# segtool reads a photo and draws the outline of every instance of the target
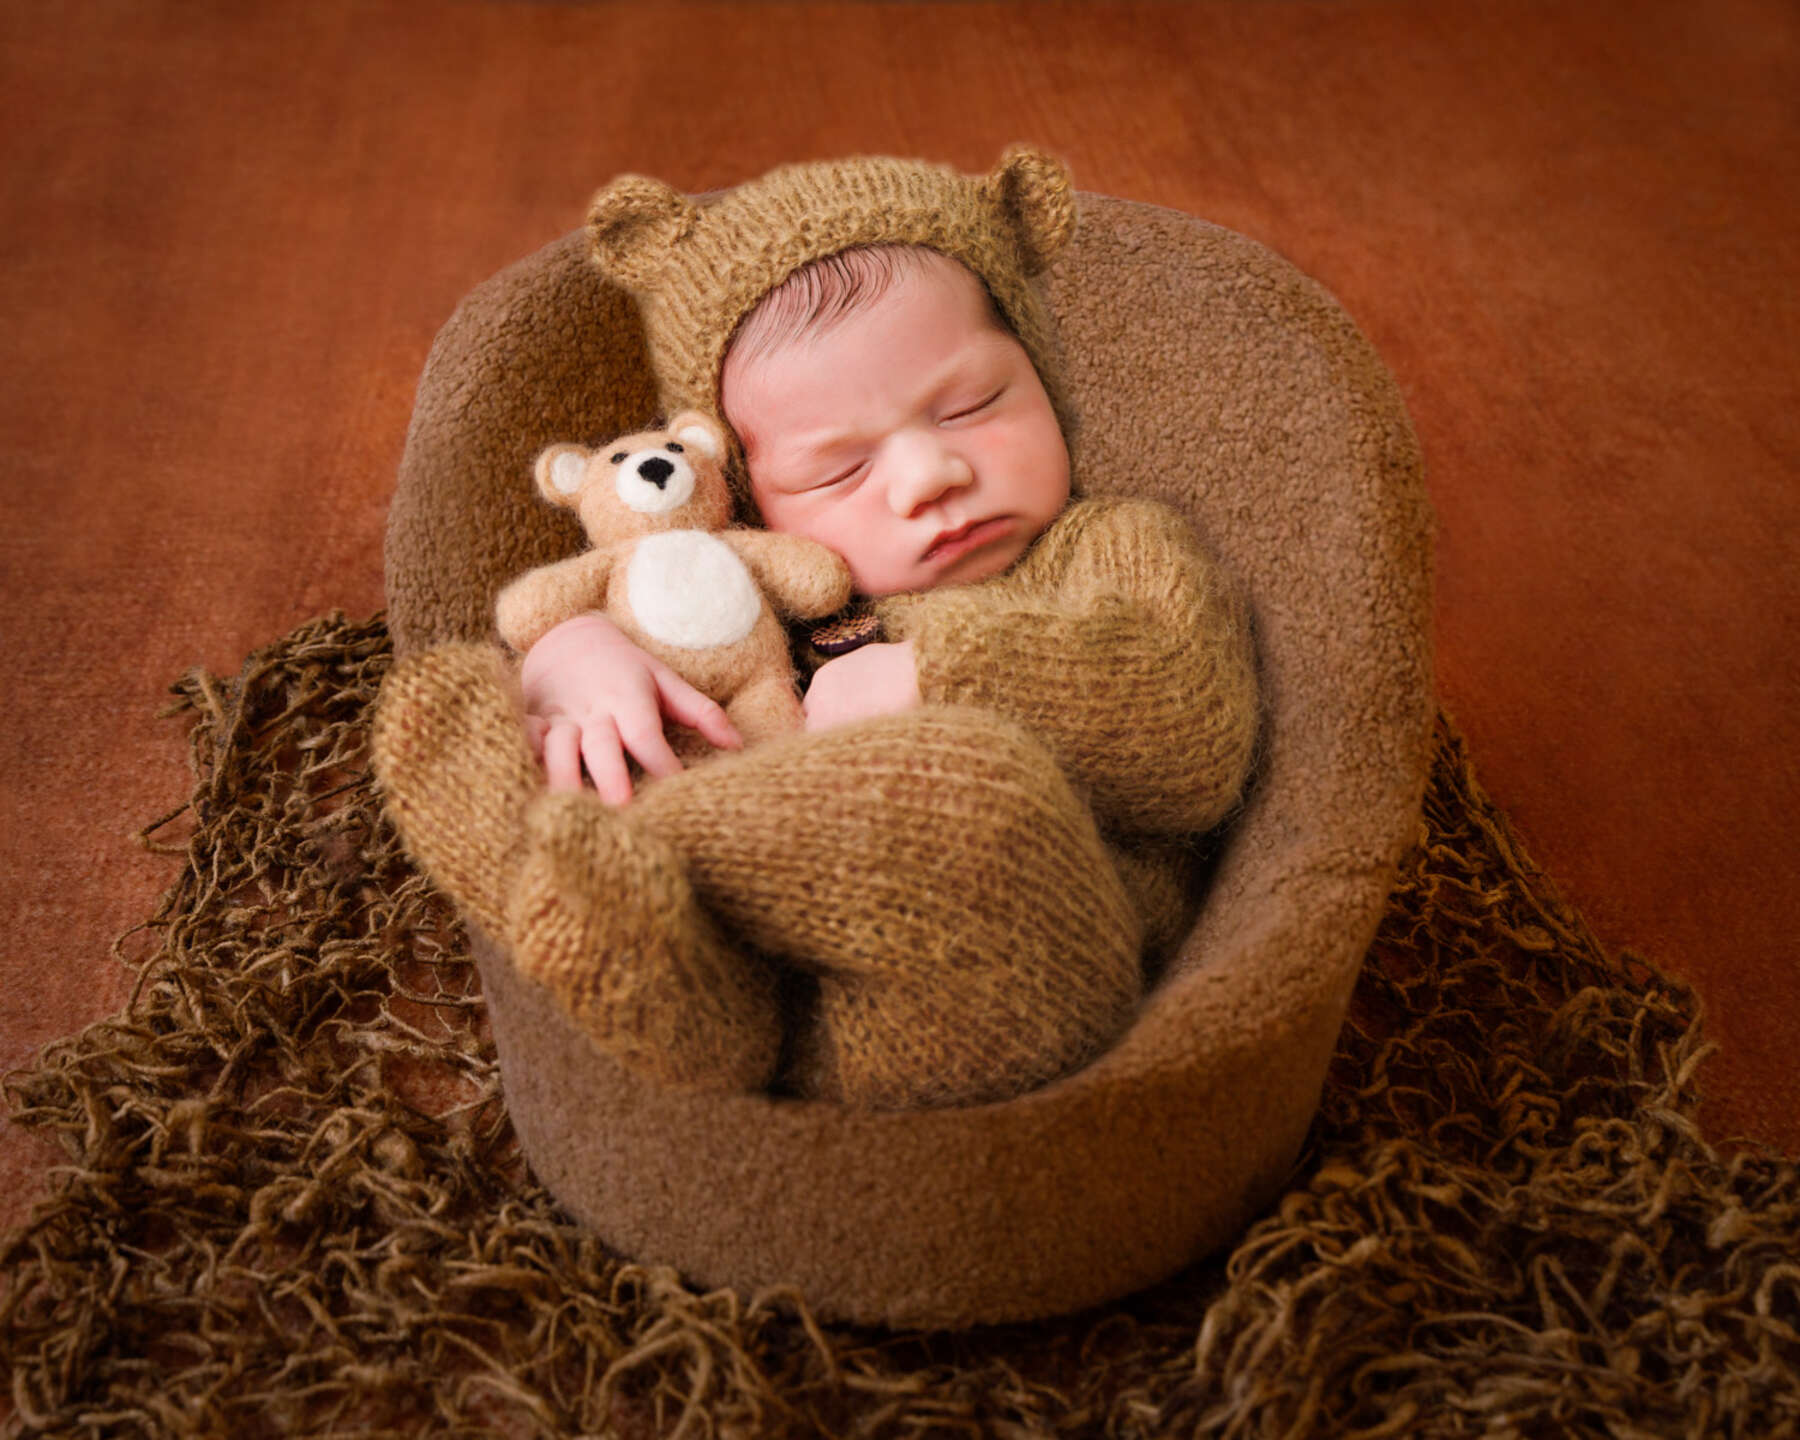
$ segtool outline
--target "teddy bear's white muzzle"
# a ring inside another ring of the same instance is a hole
[[[647,514],[665,514],[686,503],[695,489],[695,475],[689,463],[679,455],[656,448],[631,453],[618,465],[615,475],[616,491],[621,501],[632,510]]]

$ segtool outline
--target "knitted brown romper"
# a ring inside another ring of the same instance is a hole
[[[881,1108],[1003,1100],[1081,1065],[1128,1026],[1142,988],[1142,953],[1183,934],[1189,904],[1180,877],[1189,838],[1216,825],[1235,804],[1247,776],[1258,718],[1251,650],[1242,610],[1181,519],[1148,501],[1075,501],[1010,572],[980,584],[886,598],[875,606],[887,638],[913,641],[924,705],[915,712],[770,742],[644,786],[632,805],[613,810],[593,795],[547,795],[516,719],[515,684],[495,647],[443,647],[397,665],[384,694],[375,735],[376,765],[407,846],[474,922],[511,947],[520,970],[548,986],[600,1045],[667,1080],[734,1089],[783,1082],[800,1094]],[[1030,283],[1068,239],[1075,216],[1067,172],[1043,155],[1015,149],[985,178],[884,158],[786,167],[702,206],[653,181],[627,176],[600,193],[589,218],[598,263],[638,298],[664,409],[719,412],[718,373],[733,330],[758,299],[803,264],[858,244],[922,244],[958,259],[980,276],[1036,364],[1065,423],[1044,314]],[[810,976],[800,1016],[782,972]]]

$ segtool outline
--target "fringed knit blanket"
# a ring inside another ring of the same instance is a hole
[[[1480,790],[1456,733],[1442,724],[1423,828],[1364,972],[1312,1137],[1285,1197],[1225,1256],[1132,1299],[1063,1320],[948,1336],[821,1327],[786,1295],[695,1294],[673,1273],[623,1262],[570,1225],[517,1159],[472,970],[455,919],[411,871],[383,820],[364,765],[365,720],[390,656],[384,627],[332,617],[255,654],[235,681],[190,674],[175,690],[191,726],[196,785],[189,807],[145,832],[184,864],[158,911],[123,947],[142,974],[128,1013],[58,1045],[6,1084],[18,1120],[62,1139],[71,1163],[29,1226],[0,1242],[0,1377],[16,1433],[115,1434],[1438,1436],[1443,1435],[1782,1435],[1800,1432],[1800,1183],[1791,1161],[1711,1151],[1696,1130],[1693,1079],[1702,1056],[1688,995],[1635,960],[1609,957],[1531,863]]]

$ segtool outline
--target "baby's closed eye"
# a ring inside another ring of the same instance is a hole
[[[971,418],[988,410],[995,405],[1004,393],[1005,387],[1000,387],[967,403],[959,403],[948,413],[941,417],[940,424]]]
[[[851,464],[834,468],[816,488],[823,489],[846,485],[860,478],[868,470],[868,460],[860,459]]]

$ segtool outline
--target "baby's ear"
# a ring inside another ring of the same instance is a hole
[[[687,197],[661,181],[637,175],[621,175],[597,193],[590,205],[587,221],[592,255],[604,273],[630,287],[645,288],[661,273],[670,251],[690,233],[698,210]]]
[[[688,411],[675,416],[666,428],[673,438],[714,460],[722,459],[725,452],[725,437],[723,429],[717,421],[699,411]]]
[[[1072,180],[1063,162],[1037,149],[1023,144],[1009,147],[983,183],[1015,233],[1027,275],[1035,275],[1048,268],[1073,234],[1076,217]]]
[[[556,444],[543,451],[535,461],[534,472],[538,487],[545,498],[558,505],[575,507],[585,482],[591,452],[582,446],[571,444]]]

